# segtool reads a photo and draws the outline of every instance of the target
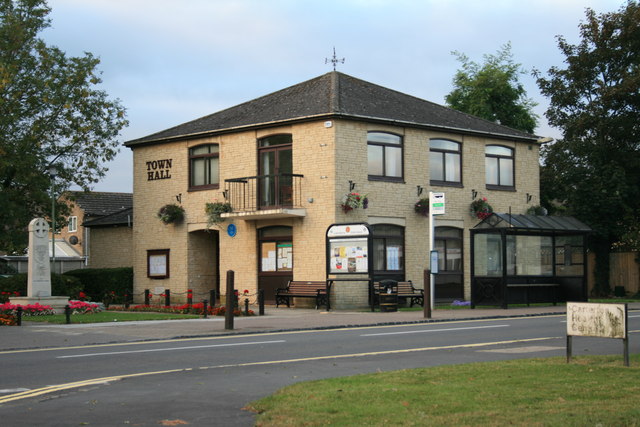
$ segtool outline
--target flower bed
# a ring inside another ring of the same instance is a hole
[[[102,311],[99,304],[82,301],[76,300],[70,300],[68,304],[71,310],[71,314],[75,315],[76,314],[89,314],[96,313]]]
[[[156,305],[147,305],[143,304],[132,306],[126,308],[119,306],[110,306],[107,310],[112,311],[152,312],[182,314],[195,314],[200,315],[204,314],[204,303],[197,303],[195,304],[188,304],[168,306]],[[214,316],[224,316],[226,312],[226,307],[222,306],[216,307],[207,306],[207,314]],[[243,316],[247,315],[244,311],[236,308],[234,311],[234,316]],[[254,310],[248,310],[248,315],[251,316],[255,315]]]
[[[50,306],[46,305],[42,305],[38,303],[25,305],[21,305],[8,303],[3,303],[5,304],[0,304],[0,314],[15,316],[17,312],[18,307],[21,306],[23,311],[22,312],[22,316],[33,316],[48,315],[55,314],[54,309]]]

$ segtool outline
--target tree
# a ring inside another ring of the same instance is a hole
[[[610,293],[609,274],[609,255],[613,245],[624,241],[631,242],[630,230],[637,230],[640,208],[640,9],[636,1],[629,1],[617,11],[598,15],[591,9],[586,9],[586,20],[579,25],[581,41],[575,46],[558,35],[558,45],[565,58],[565,68],[551,67],[546,78],[536,72],[541,93],[550,99],[550,105],[545,114],[551,125],[561,129],[564,138],[543,149],[542,189],[547,200],[553,199],[560,203],[567,211],[592,227],[591,247],[596,254],[596,293],[601,295]]]
[[[109,100],[107,94],[97,88],[101,82],[97,69],[99,60],[89,53],[79,57],[69,57],[57,47],[47,46],[43,40],[37,37],[38,33],[50,25],[48,17],[50,10],[45,0],[0,0],[0,249],[9,251],[23,249],[26,242],[26,225],[35,216],[44,216],[51,206],[50,194],[57,194],[75,184],[86,190],[103,176],[107,170],[101,163],[111,160],[118,152],[118,143],[115,139],[127,123],[124,109],[118,100]],[[47,171],[52,164],[58,170],[54,188]],[[60,205],[58,212],[65,212]]]
[[[464,54],[457,52],[452,52],[462,64],[462,68],[457,71],[453,80],[454,89],[445,98],[447,105],[457,110],[532,134],[537,124],[537,116],[532,110],[537,104],[527,97],[526,91],[520,82],[518,76],[525,73],[520,64],[514,62],[511,51],[511,46],[508,42],[494,55],[484,55],[485,62],[481,65],[472,61]]]

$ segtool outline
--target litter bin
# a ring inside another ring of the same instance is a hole
[[[397,312],[398,308],[398,282],[393,280],[386,280],[380,282],[379,304],[381,312]]]

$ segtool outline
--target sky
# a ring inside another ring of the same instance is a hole
[[[563,67],[564,58],[557,45],[558,34],[573,44],[580,42],[578,25],[584,20],[586,7],[602,14],[618,10],[626,0],[241,0],[50,0],[52,26],[39,35],[49,44],[57,46],[71,56],[79,56],[88,51],[100,58],[101,88],[125,107],[130,125],[121,132],[119,142],[135,139],[239,104],[330,72],[334,46],[338,60],[337,70],[357,78],[443,105],[447,94],[452,90],[452,79],[461,65],[452,51],[464,53],[471,60],[482,64],[485,54],[493,54],[510,41],[514,60],[528,72],[520,77],[529,97],[539,104],[534,111],[540,117],[536,135],[560,138],[561,132],[548,126],[544,114],[549,102],[540,93],[531,72],[534,68],[545,74],[552,66]],[[96,191],[132,192],[132,151],[122,145],[120,152],[107,166],[109,171],[104,179],[92,188]]]

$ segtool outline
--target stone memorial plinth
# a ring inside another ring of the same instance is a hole
[[[57,311],[62,311],[68,303],[68,296],[52,296],[51,287],[51,280],[48,241],[49,223],[42,218],[35,218],[29,223],[28,276],[27,297],[12,297],[9,301],[13,304],[25,305],[38,303],[42,305],[48,305]]]

